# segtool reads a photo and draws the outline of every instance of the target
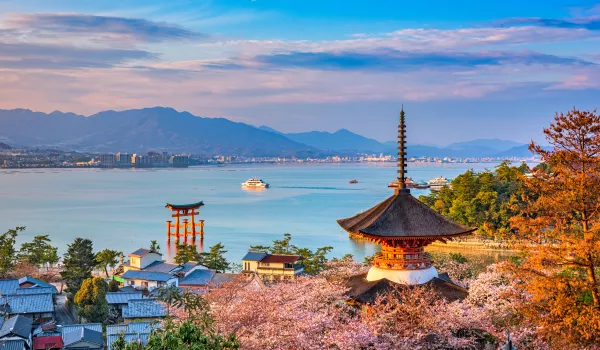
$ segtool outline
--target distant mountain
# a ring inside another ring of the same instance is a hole
[[[496,157],[502,158],[521,157],[532,157],[533,153],[528,149],[529,145],[523,145],[515,147],[514,147],[494,155]],[[543,147],[546,148],[548,147]]]
[[[88,117],[67,113],[56,112],[49,114],[20,109],[0,111],[0,140],[21,144],[30,147],[59,147],[65,149],[105,152],[134,152],[149,151],[190,152],[203,155],[287,156],[299,156],[320,155],[320,151],[312,147],[297,143],[281,135],[261,130],[246,124],[233,122],[222,118],[207,118],[197,117],[187,112],[178,112],[171,108],[157,107],[122,111],[105,111]]]
[[[8,145],[4,143],[1,143],[0,141],[0,150],[10,150],[13,148]]]
[[[263,125],[257,128],[264,131],[266,131],[281,135],[285,135],[285,134],[279,131],[267,126]]]
[[[446,149],[457,150],[461,150],[479,148],[483,148],[487,150],[495,150],[499,152],[505,151],[515,147],[523,146],[523,144],[514,141],[497,139],[476,139],[476,140],[454,143],[449,145],[445,147]]]
[[[376,140],[364,137],[345,129],[341,129],[333,133],[317,131],[298,133],[293,133],[285,134],[286,137],[296,142],[308,145],[321,150],[342,152],[346,151],[353,152],[369,152],[378,153],[386,150],[386,146]]]

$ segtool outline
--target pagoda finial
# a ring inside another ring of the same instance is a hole
[[[407,191],[406,181],[405,177],[407,164],[406,163],[407,160],[406,155],[406,138],[405,131],[406,133],[405,115],[402,104],[400,115],[400,122],[398,128],[398,167],[398,179],[397,177],[398,185],[396,192],[398,193]]]

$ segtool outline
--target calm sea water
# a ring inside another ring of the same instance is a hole
[[[332,257],[350,253],[360,259],[375,252],[377,246],[361,241],[352,240],[336,223],[336,219],[350,216],[367,209],[386,198],[393,192],[386,185],[397,176],[394,164],[316,164],[204,166],[181,169],[58,169],[0,170],[0,231],[17,226],[27,226],[26,231],[18,238],[21,242],[39,234],[48,234],[62,253],[76,236],[93,239],[95,249],[111,248],[128,253],[140,247],[148,247],[151,240],[158,240],[164,253],[173,254],[173,241],[170,248],[166,242],[166,220],[170,220],[170,211],[164,207],[167,202],[180,204],[204,201],[205,206],[200,209],[200,215],[205,221],[205,238],[200,250],[221,241],[228,251],[227,257],[237,263],[251,245],[268,244],[273,240],[282,238],[284,233],[291,233],[296,246],[314,248],[328,245],[333,246]],[[453,178],[469,169],[480,170],[495,167],[492,163],[474,164],[409,164],[409,176],[416,181],[423,181],[440,176]],[[239,185],[252,176],[258,176],[271,184],[271,188],[263,191],[245,191]],[[413,195],[418,196],[429,191],[412,189]],[[359,179],[359,184],[349,184],[349,179]]]

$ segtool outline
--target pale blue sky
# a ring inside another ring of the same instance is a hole
[[[533,138],[537,140],[555,112],[575,107],[590,109],[600,105],[600,3],[592,1],[422,1],[416,2],[392,1],[284,0],[162,1],[0,0],[0,108],[27,108],[48,112],[59,110],[89,115],[105,109],[126,109],[161,105],[189,111],[200,116],[223,117],[256,125],[265,124],[286,132],[347,129],[381,140],[393,139],[399,105],[403,103],[409,119],[411,143],[443,144],[477,138],[502,138],[525,142]]]

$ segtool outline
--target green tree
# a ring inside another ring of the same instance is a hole
[[[34,266],[38,267],[48,264],[55,264],[58,260],[57,248],[50,244],[51,241],[48,235],[39,235],[34,237],[32,242],[22,243],[19,255],[19,259],[25,261]]]
[[[96,265],[96,257],[93,251],[93,244],[90,239],[76,238],[72,244],[68,245],[68,248],[63,260],[64,266],[61,276],[67,285],[66,291],[71,299],[80,288],[84,280],[92,277],[91,273]]]
[[[157,242],[157,240],[151,240],[150,251],[155,252],[160,252],[160,247]]]
[[[114,268],[119,262],[119,258],[122,253],[117,251],[108,249],[105,249],[98,253],[97,252],[96,258],[97,266],[102,267],[104,270],[107,278],[109,278],[108,267]]]
[[[108,284],[100,277],[92,277],[83,281],[81,287],[75,295],[74,301],[77,307],[78,314],[90,322],[104,322],[108,316],[108,304],[106,300],[106,296],[108,289]]]
[[[185,243],[179,244],[179,242],[176,246],[177,251],[174,260],[177,264],[184,264],[191,261],[199,261],[200,256],[195,245],[189,245]]]
[[[6,277],[9,273],[13,271],[16,261],[15,262],[16,251],[15,246],[16,238],[19,232],[23,231],[26,227],[17,227],[14,229],[10,229],[5,233],[0,236],[0,277]]]
[[[116,280],[113,279],[109,281],[108,286],[108,291],[111,292],[118,292],[120,288],[120,282]]]
[[[199,255],[198,262],[203,265],[218,272],[224,272],[230,270],[230,264],[224,256],[227,251],[225,250],[223,245],[219,242],[209,248],[209,252],[204,252]]]

